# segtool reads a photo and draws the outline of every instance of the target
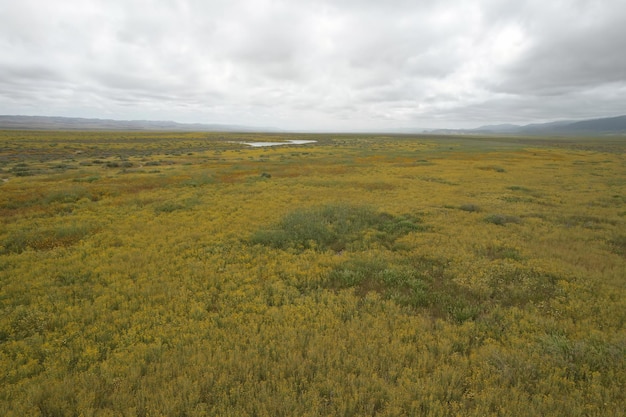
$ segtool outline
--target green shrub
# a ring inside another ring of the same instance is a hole
[[[169,201],[155,207],[155,213],[159,214],[162,213],[170,213],[177,210],[183,209],[186,207],[181,204]]]
[[[93,200],[93,196],[89,192],[88,190],[80,186],[76,186],[68,189],[54,191],[49,193],[44,197],[42,202],[45,204],[60,203],[73,203],[83,198],[87,198]]]
[[[491,298],[500,304],[506,306],[522,306],[530,302],[537,303],[550,299],[555,294],[558,277],[532,269],[514,265],[503,264],[497,269],[493,271],[490,280]]]
[[[183,185],[193,187],[198,187],[206,185],[215,183],[215,178],[211,175],[207,173],[202,173],[194,176],[190,179],[184,182],[183,181]]]
[[[481,209],[478,205],[474,204],[464,204],[459,207],[460,210],[468,212],[479,212],[482,210]]]
[[[81,178],[77,178],[72,181],[77,182],[79,182],[77,183],[84,182],[90,183],[100,180],[100,177],[98,176],[88,176],[90,177]]]
[[[357,294],[364,295],[369,292],[374,291],[403,306],[424,310],[435,317],[446,318],[458,323],[474,319],[498,305],[507,307],[514,306],[520,307],[530,303],[542,303],[552,298],[557,290],[558,277],[551,274],[518,265],[506,263],[498,263],[490,272],[488,294],[477,292],[458,284],[445,272],[447,262],[426,257],[368,258],[357,256],[337,266],[329,272],[322,283],[323,287],[331,289],[353,288]]]
[[[19,163],[10,169],[10,172],[19,177],[30,176],[34,175],[34,174],[31,168],[25,163]]]
[[[531,190],[525,187],[521,186],[513,185],[515,186],[510,186],[506,188],[510,190],[512,191],[515,191],[530,192]]]
[[[354,288],[357,294],[364,295],[372,290],[401,305],[414,309],[424,309],[434,316],[448,318],[456,322],[461,322],[475,319],[484,309],[480,304],[479,299],[476,295],[454,283],[445,273],[446,262],[435,259],[423,257],[402,258],[390,261],[382,258],[369,258],[357,257],[340,264],[330,272],[323,283],[324,287],[334,289]]]
[[[505,215],[501,214],[493,214],[485,217],[485,221],[493,224],[503,226],[510,223],[518,224],[521,223],[521,219],[516,216]]]
[[[260,244],[280,249],[294,249],[299,251],[308,249],[340,251],[349,248],[360,248],[367,244],[364,238],[365,232],[369,230],[374,231],[374,241],[389,247],[399,237],[414,231],[424,230],[425,228],[416,217],[402,216],[397,217],[386,213],[380,213],[367,206],[328,205],[304,209],[298,209],[288,214],[276,225],[268,229],[263,229],[254,233],[249,241],[254,244]]]
[[[615,237],[608,242],[611,246],[613,252],[619,255],[624,256],[626,257],[626,235],[621,235]]]
[[[40,250],[49,250],[58,247],[63,247],[70,246],[76,243],[93,232],[94,228],[90,225],[78,224],[66,224],[58,226],[42,229],[21,229],[10,233],[8,237],[3,240],[0,249],[0,253],[21,253],[27,249]]]
[[[522,260],[522,256],[517,249],[505,246],[499,245],[489,245],[479,252],[488,258],[493,260],[500,259]]]

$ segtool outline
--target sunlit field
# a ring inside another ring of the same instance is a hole
[[[5,416],[575,416],[623,416],[626,402],[626,144],[623,138],[551,139],[404,136],[190,133],[33,132],[0,131],[0,415]],[[306,144],[255,148],[237,142],[291,140],[316,140]]]

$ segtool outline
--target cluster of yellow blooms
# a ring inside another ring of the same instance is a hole
[[[32,132],[0,131],[0,413],[4,416],[160,416],[400,415],[449,416],[623,415],[626,389],[626,144],[602,138],[526,142],[522,139],[340,135],[278,135],[198,133]],[[288,140],[315,140],[308,144],[253,148],[237,142]]]

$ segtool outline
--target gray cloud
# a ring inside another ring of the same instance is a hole
[[[551,2],[533,0],[510,2],[491,0],[468,2],[457,0],[415,2],[407,0],[380,1],[230,0],[172,0],[127,2],[120,0],[72,0],[54,3],[37,0],[0,3],[0,113],[179,120],[184,121],[269,125],[295,129],[380,129],[400,127],[456,127],[505,122],[530,122],[566,118],[580,118],[622,114],[626,101],[626,15],[620,0]]]
[[[509,68],[502,83],[495,87],[497,90],[517,94],[558,95],[611,83],[626,81],[626,54],[622,53],[626,48],[626,8],[601,2],[578,2],[580,6],[571,10],[555,10],[553,14],[526,23],[529,47],[516,63]]]

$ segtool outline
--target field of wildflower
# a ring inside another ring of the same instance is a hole
[[[621,138],[524,138],[302,134],[0,131],[0,416],[27,416],[622,416],[626,402],[626,142]],[[315,142],[253,148],[241,142],[279,142],[296,139]]]

